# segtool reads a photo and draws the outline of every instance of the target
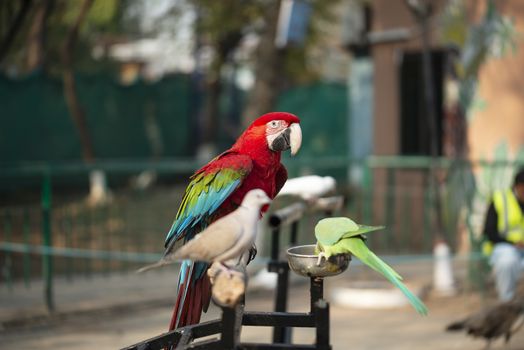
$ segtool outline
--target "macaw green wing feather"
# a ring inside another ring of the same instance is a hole
[[[182,238],[189,239],[193,237],[184,237],[189,230],[199,224],[206,224],[207,219],[209,219],[224,202],[241,184],[252,169],[252,162],[250,158],[244,155],[224,153],[224,154],[216,158],[194,174],[186,190],[175,219],[166,237],[165,245],[168,251],[171,246],[177,241]]]
[[[353,237],[355,238],[349,238],[343,239],[336,244],[344,247],[365,264],[380,273],[400,290],[407,298],[410,303],[420,315],[427,315],[427,309],[423,302],[416,296],[401,282],[401,278],[394,270],[371,251],[366,245],[362,239]]]

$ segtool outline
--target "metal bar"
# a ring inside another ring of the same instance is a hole
[[[271,239],[271,260],[274,261],[278,261],[279,255],[279,245],[280,233],[280,229],[281,228],[277,227],[272,230]]]
[[[331,216],[333,212],[337,211],[341,209],[344,203],[344,196],[340,195],[341,196],[336,196],[319,198],[314,202],[312,206],[309,210],[311,212],[324,212]]]
[[[298,235],[298,229],[299,221],[297,220],[298,221],[294,221],[291,226],[291,230],[290,241],[289,240],[290,246],[294,246],[296,244]]]
[[[110,251],[112,252],[94,250],[58,247],[50,247],[43,245],[28,245],[21,243],[15,243],[0,241],[0,251],[5,251],[23,253],[28,250],[33,254],[50,254],[55,256],[75,258],[92,259],[101,259],[118,260],[134,262],[149,263],[156,262],[162,257],[162,253],[140,253],[116,251]]]
[[[242,343],[234,350],[283,350],[287,349],[300,350],[312,350],[317,349],[316,345],[290,344],[270,344],[248,343]]]
[[[222,349],[234,349],[238,344],[240,340],[240,331],[241,329],[243,316],[242,316],[244,307],[242,303],[238,303],[234,308],[222,308],[223,312],[222,317],[222,323],[223,325],[221,335],[221,339],[220,344]]]
[[[13,287],[12,257],[10,252],[6,252],[5,257],[4,263],[2,269],[2,274],[5,280],[6,285],[8,290],[11,292]],[[4,238],[8,241],[12,241],[12,222],[11,216],[9,210],[6,210],[4,216]]]
[[[323,278],[319,277],[311,277],[310,280],[310,308],[312,315],[316,310],[315,306],[317,302],[323,298]]]
[[[431,206],[432,200],[432,195],[433,195],[432,191],[427,188],[425,188],[423,196],[424,204],[424,212],[423,219],[424,217],[423,226],[423,238],[422,247],[425,252],[429,248],[430,240],[429,238],[432,224],[432,204]]]
[[[316,332],[316,344],[318,350],[327,350],[331,349],[329,341],[330,337],[329,333],[330,329],[329,318],[329,304],[325,300],[321,299],[315,303]]]
[[[395,180],[396,174],[395,169],[388,168],[386,178],[387,176],[387,182],[385,195],[386,197],[384,202],[385,204],[385,210],[386,234],[382,235],[383,239],[383,246],[387,249],[391,249],[394,241],[393,238],[395,234],[395,225],[394,221],[395,215],[395,198],[394,194],[395,184]]]
[[[247,312],[243,314],[242,325],[249,326],[268,326],[285,325],[289,327],[301,327],[308,328],[315,327],[315,320],[311,313],[299,313],[277,312]]]
[[[181,337],[181,333],[177,329],[177,331],[170,332],[162,335],[151,338],[141,342],[121,349],[122,350],[154,350],[166,348],[171,346],[175,344],[179,341]]]
[[[205,350],[222,350],[227,349],[222,347],[220,340],[216,339],[212,339],[210,340],[206,340],[198,342],[195,342],[182,347],[178,347],[175,349],[180,350],[192,349]],[[232,349],[237,349],[235,348],[229,348]]]
[[[294,222],[301,219],[303,215],[307,208],[305,203],[301,202],[298,202],[278,210],[273,213],[272,214],[269,219],[269,225],[274,228],[285,226]]]
[[[363,222],[368,223],[372,222],[372,204],[373,200],[372,177],[371,170],[369,164],[365,162],[364,167],[363,176],[363,188],[364,186],[363,193]]]
[[[186,348],[186,344],[187,346],[194,338],[193,334],[191,330],[192,329],[182,329],[180,333],[180,339],[174,344],[177,344],[176,348]]]
[[[24,242],[26,249],[23,255],[23,264],[24,284],[26,288],[30,288],[31,274],[31,257],[29,252],[30,240],[30,217],[28,209],[24,207],[23,214],[23,234]]]
[[[404,191],[403,196],[403,204],[402,208],[403,212],[402,216],[401,235],[401,246],[407,251],[409,251],[409,245],[411,244],[410,235],[410,228],[412,221],[411,222],[412,214],[412,198],[408,191]]]
[[[285,312],[287,308],[288,289],[289,271],[289,267],[287,263],[285,265],[283,264],[279,267],[277,271],[278,275],[277,282],[277,291],[275,299],[275,312]],[[291,337],[291,329],[289,328],[275,326],[273,332],[273,343],[290,343]]]
[[[48,248],[52,248],[52,233],[51,210],[51,203],[52,199],[51,188],[51,178],[49,174],[43,176],[42,191],[42,198],[41,202],[42,214],[42,227],[43,245]],[[53,255],[49,253],[42,254],[44,289],[44,295],[46,306],[49,312],[54,311],[53,286]]]
[[[145,350],[162,349],[166,347],[169,347],[177,343],[182,343],[183,334],[186,334],[186,338],[189,337],[194,339],[220,333],[222,326],[222,320],[213,320],[195,325],[179,328],[175,330],[149,339],[122,349],[123,350]],[[218,343],[218,339],[214,341]]]
[[[63,227],[64,231],[65,243],[66,247],[72,247],[72,228],[71,209],[66,207],[63,212],[63,217],[64,215],[63,222],[64,222]],[[72,281],[73,269],[74,259],[65,257],[66,264],[65,271],[67,281]]]

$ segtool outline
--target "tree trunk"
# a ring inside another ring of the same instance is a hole
[[[5,38],[1,38],[0,47],[0,64],[6,56],[19,31],[22,26],[31,6],[31,0],[23,0],[18,12],[7,32]],[[9,4],[4,5],[8,6]]]
[[[281,76],[283,72],[283,59],[285,55],[285,50],[276,48],[275,43],[280,5],[280,0],[274,0],[269,2],[265,18],[266,28],[262,34],[257,52],[257,66],[255,71],[256,79],[254,86],[243,114],[243,123],[246,128],[254,119],[263,114],[271,111],[275,104],[276,98],[279,92]]]
[[[41,0],[36,3],[36,8],[32,23],[28,34],[27,43],[26,70],[30,72],[41,67],[45,64],[45,39],[47,19],[51,9],[52,4],[52,0]]]
[[[221,74],[223,66],[227,62],[230,55],[237,47],[242,37],[241,31],[232,31],[227,33],[215,44],[216,48],[216,56],[207,78],[206,87],[206,101],[203,116],[203,130],[199,154],[204,159],[208,159],[216,154],[215,148],[218,125],[218,120],[220,112],[220,98],[222,93]]]
[[[71,116],[78,132],[82,151],[83,160],[87,163],[92,163],[95,158],[93,145],[90,133],[88,128],[86,115],[79,101],[76,86],[76,82],[73,67],[73,54],[78,35],[78,31],[84,20],[94,0],[84,0],[81,6],[78,16],[69,31],[62,49],[64,96]],[[91,170],[90,177],[90,193],[88,199],[88,203],[92,205],[104,204],[111,200],[111,195],[107,187],[106,175],[102,170]]]
[[[63,69],[63,74],[64,96],[71,116],[78,132],[82,150],[83,161],[90,162],[94,161],[94,153],[93,146],[87,125],[87,121],[85,113],[78,99],[76,88],[76,84],[74,75],[72,57],[78,34],[79,29],[89,9],[94,0],[84,0],[77,18],[69,31],[62,49]]]

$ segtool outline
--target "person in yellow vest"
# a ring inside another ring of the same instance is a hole
[[[524,268],[524,167],[516,173],[513,188],[495,192],[486,214],[484,229],[484,234],[488,242],[492,244],[492,249],[489,261],[493,269],[498,296],[501,301],[507,301],[513,298],[518,280]]]

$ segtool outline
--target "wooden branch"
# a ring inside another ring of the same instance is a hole
[[[87,119],[84,111],[79,102],[73,68],[72,60],[74,48],[78,35],[79,29],[84,20],[87,13],[94,0],[84,0],[79,13],[73,25],[70,29],[67,36],[62,49],[63,69],[63,74],[64,96],[71,116],[74,122],[79,135],[82,151],[83,159],[87,162],[92,162],[94,159],[94,150],[87,124]]]
[[[216,262],[211,265],[207,272],[212,284],[212,296],[215,303],[223,307],[233,307],[241,301],[247,287],[247,279],[246,266],[249,260],[249,252],[245,252],[240,259],[230,260],[224,263]]]
[[[31,6],[31,0],[23,0],[19,10],[15,18],[12,23],[12,24],[7,33],[0,43],[0,64],[5,57],[6,57],[8,52],[26,17],[29,12]]]
[[[37,3],[32,22],[28,33],[27,40],[26,70],[30,72],[45,65],[45,55],[46,31],[47,21],[52,9],[53,1],[51,0],[41,0]]]

